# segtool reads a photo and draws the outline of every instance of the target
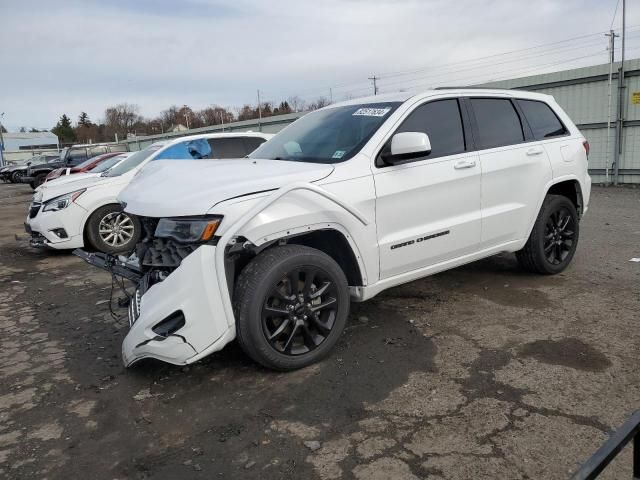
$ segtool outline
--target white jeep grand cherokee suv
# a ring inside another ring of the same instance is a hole
[[[131,326],[122,347],[125,366],[148,356],[176,364],[188,364],[219,350],[236,337],[246,354],[267,367],[286,371],[306,366],[328,354],[346,325],[350,300],[364,301],[388,288],[501,252],[515,252],[521,266],[534,273],[555,274],[567,268],[577,248],[580,217],[586,212],[591,188],[587,168],[588,143],[551,96],[527,92],[480,89],[439,89],[416,95],[402,94],[372,97],[332,105],[300,118],[243,160],[208,162],[153,162],[119,195],[127,213],[136,215],[144,228],[135,256],[128,259],[78,253],[88,261],[137,282],[128,310]]]

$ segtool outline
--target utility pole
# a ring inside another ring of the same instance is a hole
[[[258,106],[258,111],[259,115],[258,124],[259,131],[261,132],[261,121],[262,117],[261,106],[260,94],[260,90],[258,88],[257,92]]]
[[[4,142],[2,130],[3,129],[2,125],[2,121],[1,121],[4,116],[4,112],[1,112],[0,115],[0,167],[3,167],[5,163],[4,160],[4,152],[3,154],[4,148]]]
[[[222,111],[218,112],[220,113],[221,124],[222,126],[222,130],[224,133],[224,116]]]
[[[331,104],[333,103],[332,88],[329,88],[329,103]]]
[[[615,60],[615,38],[620,36],[615,34],[614,30],[610,30],[609,34],[605,34],[605,36],[609,37],[609,66],[608,89],[608,109],[607,132],[605,155],[605,184],[609,185],[609,166],[610,144],[611,115],[612,97],[612,81],[613,67]]]
[[[374,76],[367,78],[373,82],[374,94],[375,95],[377,95],[378,91],[377,85],[377,81],[379,78],[374,75],[372,75]]]
[[[624,76],[625,39],[626,21],[626,0],[622,0],[622,28],[621,37],[622,41],[621,62],[618,77],[618,106],[616,128],[616,148],[614,154],[614,185],[618,185],[620,158],[623,148],[624,107],[626,103]]]
[[[186,104],[182,106],[185,110],[184,116],[186,123],[187,130],[191,129],[190,128],[189,121],[189,114],[187,105]]]

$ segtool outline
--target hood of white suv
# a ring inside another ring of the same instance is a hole
[[[314,182],[326,177],[334,170],[332,165],[288,161],[247,159],[234,159],[232,160],[180,160],[152,161],[140,171],[118,197],[120,201],[126,203],[126,211],[140,216],[161,217],[200,215],[207,213],[213,206],[222,201],[244,195],[276,189],[293,182]]]

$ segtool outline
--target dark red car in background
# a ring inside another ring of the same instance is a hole
[[[123,152],[111,152],[92,157],[79,164],[74,167],[68,168],[59,168],[52,171],[47,175],[45,181],[50,181],[64,175],[66,170],[70,170],[68,174],[83,173],[88,172],[104,161],[108,159],[121,154]]]

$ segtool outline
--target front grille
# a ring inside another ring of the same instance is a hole
[[[37,202],[33,202],[30,207],[29,212],[29,218],[33,218],[36,217],[42,205],[42,203]]]
[[[155,238],[149,242],[144,243],[138,255],[141,263],[141,267],[154,268],[178,268],[183,260],[200,246],[197,244],[181,244],[170,239]]]

